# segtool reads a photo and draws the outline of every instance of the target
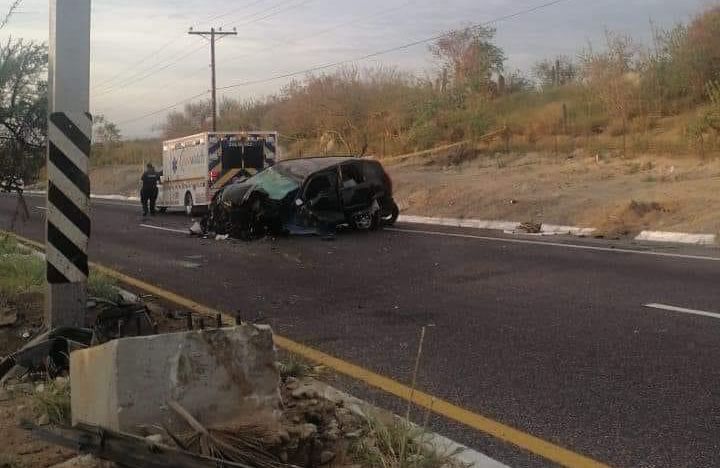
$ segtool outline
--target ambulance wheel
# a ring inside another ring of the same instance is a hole
[[[184,204],[186,216],[192,216],[195,212],[195,207],[194,207],[192,194],[188,191],[185,196]]]

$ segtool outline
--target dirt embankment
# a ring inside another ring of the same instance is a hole
[[[720,160],[702,161],[695,157],[679,157],[645,156],[629,159],[618,156],[599,156],[583,153],[552,155],[530,154],[486,154],[466,151],[452,151],[445,155],[389,161],[386,166],[393,179],[397,198],[404,214],[537,222],[594,227],[609,235],[630,235],[645,229],[704,233],[720,233]]]
[[[641,156],[633,158],[606,155],[602,157],[580,151],[573,154],[545,155],[536,153],[520,154],[483,153],[461,147],[452,147],[447,150],[387,159],[385,164],[393,179],[397,198],[403,212],[407,214],[539,222],[594,227],[610,235],[631,235],[644,229],[707,233],[720,233],[720,167],[720,160],[701,160],[696,157]],[[143,169],[141,165],[120,165],[93,169],[91,173],[93,192],[101,194],[137,195],[139,179]]]
[[[110,194],[132,196],[138,196],[140,179],[144,169],[143,164],[133,165],[125,165],[104,166],[95,168],[91,168],[90,174],[92,191],[95,194]]]

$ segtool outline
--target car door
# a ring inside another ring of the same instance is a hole
[[[344,215],[338,189],[338,174],[337,167],[314,174],[306,182],[303,192],[304,206],[316,217],[326,223],[333,223],[338,224],[344,222]]]
[[[365,179],[363,172],[361,161],[354,161],[340,165],[340,190],[343,207],[346,212],[365,208],[370,204],[371,192],[370,185]]]

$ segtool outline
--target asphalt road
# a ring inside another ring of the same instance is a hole
[[[421,326],[429,325],[417,384],[422,390],[541,438],[611,465],[633,467],[720,467],[720,318],[643,307],[650,302],[720,313],[720,264],[717,250],[660,249],[666,252],[705,256],[709,259],[646,255],[613,251],[610,243],[564,239],[551,242],[598,247],[597,251],[539,242],[519,243],[481,237],[498,234],[420,226],[398,226],[404,231],[342,234],[333,243],[314,238],[284,238],[247,243],[204,240],[174,232],[140,227],[144,223],[176,229],[187,227],[188,221],[178,214],[142,219],[138,208],[111,202],[96,202],[93,207],[92,260],[217,308],[270,323],[278,333],[408,384]],[[511,466],[546,466],[544,460],[441,418],[431,418],[432,427]],[[39,241],[43,238],[42,198],[29,197],[32,219],[16,228],[17,233]],[[351,382],[344,383],[354,391],[396,410],[401,403]],[[7,229],[16,202],[0,195],[0,228]]]

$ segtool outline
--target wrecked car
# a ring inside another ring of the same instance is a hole
[[[255,239],[270,233],[313,234],[325,235],[334,233],[337,228],[346,225],[359,230],[373,230],[394,224],[399,214],[398,207],[392,197],[392,181],[379,162],[351,157],[315,157],[282,161],[248,179],[231,184],[215,194],[208,212],[202,223],[203,230],[247,240]]]

